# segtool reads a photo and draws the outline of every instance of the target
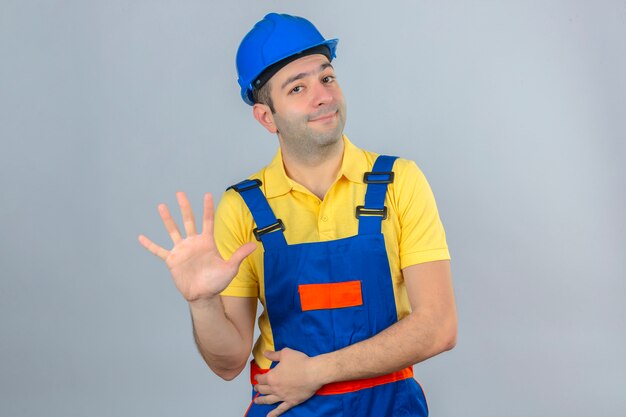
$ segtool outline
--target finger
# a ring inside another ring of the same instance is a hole
[[[164,260],[168,257],[169,251],[161,247],[150,240],[150,239],[143,235],[138,235],[138,239],[141,245],[145,247],[148,251]]]
[[[280,404],[279,403],[278,407],[267,414],[267,417],[276,417],[284,413],[293,407],[292,406],[292,405],[285,402],[284,402]]]
[[[280,351],[276,352],[272,351],[265,351],[264,354],[264,356],[274,362],[278,362],[281,360],[281,356]]]
[[[238,269],[243,260],[253,252],[255,251],[257,247],[256,243],[250,242],[243,245],[232,254],[231,258],[227,262]]]
[[[195,220],[191,206],[184,192],[177,192],[176,195],[181,211],[182,215],[183,223],[187,236],[192,236],[196,235],[196,231]]]
[[[160,204],[158,207],[159,213],[163,221],[165,227],[175,245],[176,244],[183,240],[182,239],[180,232],[169,211],[165,204]]]
[[[265,385],[268,383],[267,378],[267,374],[258,374],[255,378],[258,383],[258,384],[262,384]]]
[[[266,395],[272,394],[272,391],[269,385],[258,384],[254,386],[255,391],[261,394]]]
[[[268,395],[264,396],[259,396],[254,399],[255,404],[274,404],[280,401],[281,401],[280,398],[275,395]]]
[[[203,226],[202,233],[206,235],[213,236],[214,232],[214,206],[213,199],[211,194],[207,192],[204,196]]]

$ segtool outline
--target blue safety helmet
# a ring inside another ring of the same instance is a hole
[[[318,47],[322,47],[324,52],[314,52],[326,54],[331,62],[334,57],[338,39],[326,40],[311,22],[301,17],[284,14],[270,13],[265,16],[263,20],[259,21],[242,40],[237,51],[236,64],[238,75],[238,82],[241,88],[241,97],[249,106],[254,104],[252,92],[255,87],[259,89],[266,80],[258,81],[260,75],[271,66],[297,54],[307,51],[319,51]],[[274,73],[278,70],[274,65]],[[324,53],[327,48],[328,54]],[[286,60],[285,65],[290,61]]]

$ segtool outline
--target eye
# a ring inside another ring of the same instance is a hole
[[[335,79],[335,77],[331,75],[327,75],[322,78],[322,82],[325,83],[330,83],[334,81]]]
[[[297,93],[301,92],[303,88],[303,86],[297,86],[295,87],[290,90],[290,94]]]

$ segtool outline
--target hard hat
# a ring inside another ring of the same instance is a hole
[[[237,51],[236,64],[238,75],[238,82],[241,88],[241,97],[249,106],[254,104],[252,92],[255,87],[260,89],[261,85],[254,85],[261,74],[269,67],[285,59],[316,47],[324,45],[328,48],[330,62],[334,58],[338,39],[326,40],[311,22],[301,17],[284,14],[270,13],[265,16],[263,20],[259,21],[242,40]]]

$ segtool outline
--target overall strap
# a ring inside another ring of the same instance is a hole
[[[287,246],[287,243],[283,233],[285,227],[282,220],[276,218],[268,202],[261,189],[262,182],[256,178],[251,180],[245,180],[230,187],[227,190],[231,188],[239,193],[248,207],[252,215],[257,226],[253,231],[257,240],[262,242],[265,250]]]
[[[364,234],[376,234],[381,233],[382,220],[387,219],[387,208],[384,204],[388,185],[394,181],[394,174],[392,171],[393,164],[398,157],[381,155],[376,159],[371,172],[364,173],[364,181],[367,185],[364,206],[356,206],[356,216],[359,221],[359,235]]]

